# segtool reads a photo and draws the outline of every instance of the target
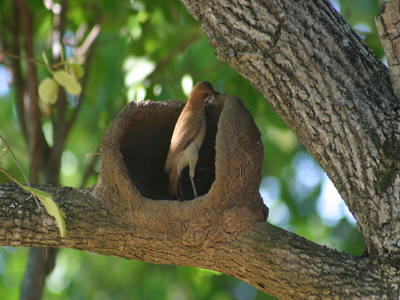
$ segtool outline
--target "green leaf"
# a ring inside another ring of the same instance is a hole
[[[45,78],[40,84],[38,90],[39,95],[42,101],[47,104],[54,104],[57,100],[58,85],[54,80],[50,78]]]
[[[44,51],[42,52],[42,56],[46,64],[49,65],[49,63],[46,55]]]
[[[59,70],[53,73],[53,75],[58,84],[64,87],[69,93],[73,95],[77,95],[81,93],[81,87],[80,85],[74,77],[65,71],[63,70]]]
[[[45,207],[49,215],[54,217],[56,221],[60,231],[61,237],[64,237],[66,233],[66,228],[64,219],[65,215],[61,210],[58,205],[54,202],[52,198],[53,196],[41,190],[23,185],[20,183],[15,179],[12,180],[17,183],[20,187],[29,192],[38,198]]]
[[[70,68],[75,78],[77,79],[81,78],[84,74],[84,70],[83,69],[80,65],[76,63],[72,63],[71,65],[70,63]]]

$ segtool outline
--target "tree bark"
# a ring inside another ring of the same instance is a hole
[[[400,104],[396,98],[388,70],[328,2],[321,0],[290,1],[248,0],[211,0],[197,1],[181,0],[206,34],[219,59],[227,62],[257,89],[320,164],[332,180],[357,221],[358,227],[364,236],[366,247],[365,256],[358,257],[336,252],[261,221],[248,228],[221,241],[209,241],[190,246],[155,231],[147,230],[145,226],[133,226],[130,220],[116,215],[102,204],[113,199],[98,199],[90,194],[91,190],[60,189],[44,186],[39,187],[56,195],[56,200],[67,215],[67,236],[61,240],[54,224],[43,227],[40,213],[36,212],[32,201],[24,201],[28,195],[12,184],[0,185],[0,224],[0,244],[12,246],[66,247],[154,263],[175,264],[207,268],[239,278],[270,294],[285,299],[356,298],[381,299],[398,299],[399,292],[400,233],[399,229],[400,185]]]
[[[357,221],[359,230],[363,233],[369,257],[398,267],[400,248],[397,243],[400,239],[398,227],[399,221],[400,159],[400,105],[393,91],[388,70],[328,2],[319,0],[297,1],[285,0],[281,1],[221,0],[195,2],[186,0],[181,0],[206,34],[219,59],[227,62],[250,82],[263,96],[319,163],[331,179]]]
[[[400,43],[399,39],[400,29],[399,17],[400,9],[400,5],[399,1],[386,1],[381,4],[381,10],[380,16],[375,17],[375,21],[379,36],[387,59],[388,65],[390,71],[391,79],[394,91],[398,99],[400,99],[400,52]]]
[[[27,201],[29,194],[12,182],[0,186],[0,205],[2,209],[0,216],[0,244],[11,246],[42,247],[61,247],[89,251],[104,255],[109,255],[146,262],[181,265],[205,268],[226,274],[247,282],[261,290],[284,299],[343,298],[395,299],[396,289],[388,285],[380,272],[379,267],[370,263],[368,258],[349,255],[316,244],[289,232],[264,222],[259,222],[232,238],[216,242],[212,240],[195,246],[172,241],[157,232],[148,231],[146,227],[133,227],[128,220],[111,214],[103,205],[101,201],[91,195],[92,189],[57,188],[47,185],[34,185],[51,194],[66,214],[67,234],[65,238],[60,238],[58,230],[52,218],[46,218],[47,227],[43,226],[42,213],[37,211],[35,201]]]

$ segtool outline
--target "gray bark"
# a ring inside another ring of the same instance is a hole
[[[378,32],[387,60],[391,79],[394,91],[398,99],[400,99],[400,42],[399,38],[400,30],[399,16],[400,12],[400,5],[399,1],[395,1],[389,2],[387,3],[382,3],[382,10],[379,16],[375,17],[375,21]]]
[[[192,246],[164,237],[157,232],[148,231],[145,225],[141,227],[131,226],[129,220],[111,214],[99,200],[91,195],[92,189],[83,190],[68,188],[57,188],[46,185],[34,185],[52,194],[55,200],[66,214],[67,234],[66,238],[60,238],[58,230],[51,218],[46,219],[47,227],[43,226],[42,212],[38,211],[34,201],[27,201],[29,194],[11,182],[0,186],[0,205],[2,209],[0,216],[0,244],[12,246],[43,247],[63,247],[89,251],[104,255],[109,255],[146,262],[182,265],[210,269],[232,276],[249,283],[261,290],[284,299],[293,299],[348,298],[395,299],[395,289],[389,286],[377,266],[370,263],[367,257],[359,257],[337,252],[324,246],[321,246],[265,222],[258,222],[246,230],[229,239],[208,242]]]
[[[372,264],[379,265],[393,287],[398,290],[400,249],[399,244],[400,164],[400,104],[395,95],[388,70],[344,20],[331,6],[328,1],[289,1],[220,0],[195,2],[187,0],[181,0],[206,34],[219,59],[227,62],[257,89],[320,164],[334,183],[348,207],[357,220],[358,228],[364,235],[367,257]],[[389,38],[395,50],[398,33],[393,29]],[[386,24],[398,24],[399,16],[395,14],[397,21],[387,20],[388,14],[381,14]],[[392,81],[396,81],[397,69],[393,68]],[[388,4],[382,1],[383,12]],[[391,4],[398,9],[398,0]]]
[[[366,247],[365,256],[357,257],[333,251],[261,221],[223,240],[202,242],[194,246],[181,243],[178,232],[172,240],[143,226],[132,226],[127,218],[115,215],[116,208],[103,206],[105,202],[90,195],[91,190],[58,189],[45,186],[40,187],[56,195],[56,200],[67,214],[67,238],[61,239],[54,224],[43,227],[40,213],[36,212],[32,201],[25,201],[27,194],[11,183],[0,187],[0,204],[2,208],[0,216],[0,244],[14,246],[66,247],[143,261],[201,267],[221,272],[248,282],[259,289],[283,299],[337,299],[342,298],[397,299],[399,294],[400,233],[399,229],[400,185],[400,105],[395,96],[388,70],[326,1],[211,0],[197,1],[181,0],[205,32],[219,59],[227,62],[248,80],[258,90],[326,171],[357,220],[358,227],[364,236]]]

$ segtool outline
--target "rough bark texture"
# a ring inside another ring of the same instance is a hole
[[[211,0],[197,1],[181,0],[205,32],[219,59],[227,62],[254,85],[318,161],[334,183],[354,216],[365,239],[366,249],[364,257],[355,257],[325,248],[261,221],[263,213],[258,193],[243,196],[244,205],[236,199],[229,205],[229,179],[239,188],[240,179],[251,185],[252,164],[247,162],[257,156],[257,143],[249,141],[253,148],[235,148],[232,154],[236,163],[229,163],[230,148],[215,153],[215,181],[199,182],[202,197],[184,203],[162,200],[165,196],[161,190],[167,180],[164,174],[146,174],[160,179],[160,187],[145,184],[137,170],[144,170],[143,161],[137,161],[130,155],[155,155],[167,147],[165,137],[158,141],[161,145],[147,153],[133,144],[140,142],[126,130],[119,140],[110,138],[102,146],[102,159],[108,160],[95,190],[56,189],[46,186],[41,187],[55,194],[56,200],[67,215],[67,237],[61,240],[54,224],[43,227],[40,213],[36,212],[33,201],[24,201],[28,195],[12,184],[0,186],[0,240],[3,245],[67,247],[144,261],[202,267],[232,275],[282,299],[336,299],[340,298],[397,299],[399,295],[400,233],[399,227],[400,187],[400,102],[396,100],[391,81],[397,77],[394,71],[391,78],[387,69],[326,1]],[[181,105],[169,102],[175,112],[165,118],[177,118]],[[213,167],[199,162],[207,176],[212,176]],[[220,134],[231,137],[229,130],[217,128],[216,145]],[[134,120],[119,124],[135,132]],[[212,160],[212,135],[209,140],[207,159]],[[176,232],[170,237],[165,226],[172,226]],[[162,163],[162,158],[151,163],[151,170]],[[247,213],[237,222],[241,208]],[[166,130],[172,134],[173,125],[167,125]],[[253,187],[258,189],[259,173]],[[144,140],[147,132],[137,132]],[[240,168],[238,161],[246,165],[246,169]],[[203,220],[196,212],[206,214]],[[119,128],[110,127],[120,135]],[[229,167],[219,168],[219,162]],[[150,129],[161,125],[155,122]],[[241,187],[234,191],[242,194]],[[234,230],[230,231],[230,224],[234,224]],[[384,24],[389,24],[382,14]],[[167,216],[177,217],[168,221]]]
[[[320,164],[332,180],[351,211],[357,220],[359,230],[363,233],[369,257],[396,267],[395,271],[389,267],[386,271],[398,279],[398,265],[400,257],[399,239],[400,169],[400,104],[394,95],[388,70],[327,1],[288,1],[219,0],[195,2],[186,0],[181,0],[206,34],[219,59],[227,62],[248,80],[264,97]]]
[[[393,1],[389,2],[384,1],[381,5],[382,10],[379,16],[375,17],[375,21],[378,32],[382,45],[384,49],[387,60],[393,87],[395,93],[398,99],[400,99],[400,27],[399,19],[400,11],[400,5],[399,1]]]
[[[43,247],[63,247],[89,251],[105,255],[109,255],[146,262],[181,265],[210,269],[230,275],[247,282],[261,290],[284,299],[337,299],[342,298],[395,299],[393,288],[388,285],[377,267],[369,263],[367,258],[348,255],[318,245],[296,235],[262,221],[256,223],[241,233],[228,235],[224,240],[212,240],[194,245],[189,245],[153,231],[149,231],[144,223],[141,227],[134,227],[130,220],[114,215],[103,205],[103,201],[92,196],[93,189],[82,190],[69,188],[55,188],[49,185],[33,185],[54,195],[55,200],[66,214],[67,234],[65,238],[60,238],[58,230],[53,219],[46,216],[47,227],[43,226],[42,213],[38,211],[35,202],[27,199],[30,195],[12,182],[0,186],[0,204],[2,208],[0,216],[0,244],[12,246]]]

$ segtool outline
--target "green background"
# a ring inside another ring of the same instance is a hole
[[[96,152],[103,132],[109,122],[127,102],[148,99],[159,101],[170,99],[187,100],[185,88],[190,90],[190,83],[205,80],[210,81],[218,92],[239,96],[250,111],[262,133],[265,155],[260,192],[270,209],[270,222],[313,241],[351,254],[360,255],[364,247],[363,239],[350,215],[318,164],[307,152],[299,141],[248,82],[234,71],[228,64],[218,61],[205,36],[195,21],[179,1],[152,0],[148,1],[70,0],[67,15],[67,35],[72,41],[79,27],[86,23],[88,27],[85,37],[94,25],[100,24],[101,30],[95,42],[92,63],[82,109],[76,123],[68,137],[62,161],[61,186],[85,187],[96,183],[100,164],[97,158],[85,156]],[[236,279],[210,271],[193,268],[150,264],[97,255],[92,253],[63,248],[58,255],[56,268],[48,279],[43,299],[211,299],[228,300],[275,299]],[[0,60],[0,132],[8,142],[27,174],[29,163],[29,150],[21,134],[14,105],[15,92],[12,85],[12,76],[6,73],[7,62]],[[373,18],[379,13],[379,1],[356,0],[348,1],[331,1],[342,15],[372,49],[379,58],[384,59],[384,55],[375,27]],[[27,248],[0,247],[0,294],[2,299],[18,299],[20,286],[24,272],[27,258]],[[49,40],[53,19],[52,13],[43,5],[43,1],[26,1],[34,14],[35,23],[34,32],[35,59],[41,60],[43,50],[51,57]],[[8,155],[1,159],[2,167],[19,180],[24,181],[11,156]],[[1,25],[11,21],[11,0],[0,1],[0,17]],[[44,113],[42,121],[47,140],[51,144],[51,117]],[[86,181],[82,179],[92,159],[96,159],[94,170]],[[37,70],[40,81],[49,75],[47,69],[38,65]],[[68,112],[70,116],[76,104],[75,99],[70,97]],[[4,176],[0,175],[0,184],[9,180]],[[69,45],[66,49],[67,56],[73,50]],[[9,88],[4,83],[11,84]]]

